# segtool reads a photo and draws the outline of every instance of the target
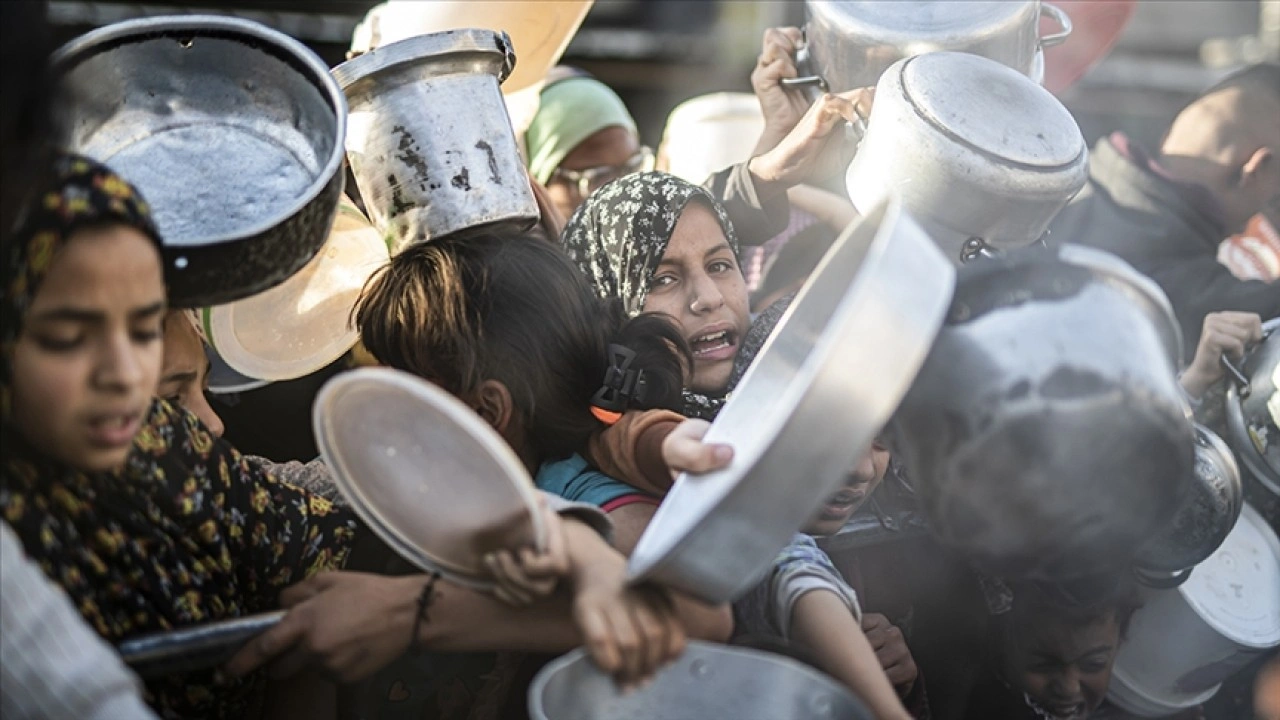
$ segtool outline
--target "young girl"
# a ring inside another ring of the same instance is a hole
[[[662,313],[675,320],[695,357],[684,394],[684,416],[713,420],[782,314],[782,305],[768,310],[753,326],[734,230],[723,209],[705,189],[664,173],[648,172],[622,178],[593,193],[568,222],[561,241],[603,299],[621,302],[627,314]],[[861,615],[853,592],[810,537],[799,534],[746,604],[735,607],[738,623],[755,634],[780,635],[806,647],[822,669],[845,682],[883,719],[907,716],[860,625]],[[596,439],[591,446],[592,458],[604,466],[616,467],[641,484],[663,492],[671,485],[671,474],[660,462],[645,458],[646,449],[686,441],[696,427],[674,434],[679,417],[650,413],[628,417]],[[849,491],[840,491],[825,512],[835,524],[852,513]]]
[[[345,563],[357,532],[353,517],[254,468],[191,415],[155,398],[161,370],[161,336],[165,302],[158,238],[145,204],[125,181],[91,160],[70,157],[59,164],[53,189],[41,193],[6,248],[0,368],[0,403],[5,454],[0,469],[0,509],[33,560],[68,594],[87,622],[108,640],[276,609],[284,587]],[[575,646],[584,635],[603,662],[626,672],[647,671],[677,650],[680,636],[659,605],[623,593],[621,581],[575,582],[577,615],[585,618],[622,611],[612,626],[576,629],[569,601],[549,602],[528,611],[514,611],[496,599],[438,583],[430,624],[418,619],[424,579],[364,576],[351,600],[336,610],[282,624],[285,631],[324,629],[327,640],[339,636],[359,646],[359,660],[377,667],[403,652],[416,628],[430,647],[471,650],[477,642],[528,644],[560,651]],[[244,717],[265,679],[260,673],[215,687],[212,671],[171,677],[148,684],[149,700],[165,717]],[[562,531],[577,538],[561,565],[577,579],[590,567],[621,576],[624,561],[577,521],[566,521]],[[324,586],[353,587],[346,574],[323,574],[313,579]],[[621,649],[613,633],[618,626],[643,637]],[[542,636],[530,641],[524,628],[532,616],[546,623]],[[626,626],[637,610],[654,633]],[[315,586],[304,583],[289,589],[294,599]],[[440,638],[448,631],[465,638],[451,646]],[[588,563],[577,548],[595,553]],[[660,637],[663,647],[644,642]]]

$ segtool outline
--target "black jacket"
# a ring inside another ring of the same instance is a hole
[[[1258,313],[1264,320],[1280,315],[1280,285],[1238,279],[1215,259],[1219,243],[1230,233],[1210,211],[1188,200],[1178,185],[1121,153],[1109,138],[1100,139],[1090,157],[1090,177],[1087,185],[1050,225],[1050,243],[1074,243],[1095,247],[1117,255],[1151,278],[1165,291],[1182,328],[1185,359],[1189,363],[1200,336],[1203,320],[1208,313],[1232,310]]]

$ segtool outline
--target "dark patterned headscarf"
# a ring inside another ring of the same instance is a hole
[[[4,240],[3,352],[0,382],[4,397],[4,453],[0,461],[0,517],[14,529],[28,555],[62,588],[90,626],[111,643],[131,636],[277,609],[281,589],[319,571],[338,569],[345,563],[356,528],[350,514],[264,474],[202,425],[194,415],[157,398],[152,402],[125,466],[113,472],[85,473],[45,454],[25,441],[9,419],[13,353],[25,314],[60,251],[77,230],[103,221],[139,229],[160,248],[160,242],[145,202],[129,184],[103,166],[83,157],[59,160],[51,189],[39,194],[14,235]],[[147,699],[162,717],[242,718],[265,681],[260,674],[215,686],[212,670],[166,677],[148,682]]]
[[[82,227],[106,221],[117,222],[138,229],[160,249],[161,243],[147,204],[132,186],[105,166],[84,157],[64,156],[57,161],[51,187],[30,203],[13,235],[4,238],[4,293],[0,318],[0,414],[7,424],[10,413],[13,350],[21,331],[22,321],[39,287],[49,271],[52,261],[69,237]]]
[[[655,171],[629,175],[606,185],[589,196],[568,221],[561,238],[562,245],[589,280],[601,298],[621,301],[628,316],[634,317],[643,311],[654,275],[665,253],[679,218],[689,202],[702,202],[713,211],[736,257],[739,243],[722,205],[705,189],[670,174]],[[695,393],[686,389],[684,415],[712,420],[727,398],[727,392],[716,395]]]
[[[705,203],[714,213],[735,255],[738,251],[737,239],[724,209],[706,189],[669,174],[655,171],[633,174],[610,183],[591,194],[572,216],[564,228],[561,243],[570,256],[589,279],[600,297],[610,300],[620,300],[629,316],[634,317],[642,312],[654,274],[665,253],[677,223],[686,206],[694,199]]]

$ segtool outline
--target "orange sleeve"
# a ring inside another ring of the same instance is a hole
[[[665,494],[672,484],[670,472],[662,458],[661,451],[663,441],[685,418],[677,413],[664,410],[626,411],[618,422],[593,435],[589,441],[586,455],[589,462],[603,473],[638,489],[661,496]]]

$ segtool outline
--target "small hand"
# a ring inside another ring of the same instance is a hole
[[[725,467],[733,460],[733,448],[723,444],[708,444],[701,441],[711,424],[702,419],[687,419],[680,423],[662,442],[662,456],[664,462],[674,476],[682,472],[705,473]]]
[[[546,507],[545,501],[540,501],[540,507],[547,529],[547,547],[543,553],[527,547],[513,551],[505,550],[490,553],[485,558],[485,563],[496,579],[495,595],[504,602],[517,607],[527,606],[553,592],[561,579],[570,576],[570,559],[565,547],[563,522],[558,514]]]
[[[576,535],[569,539],[573,561],[574,586],[573,615],[589,653],[600,668],[613,676],[626,689],[645,681],[664,665],[683,653],[686,641],[685,630],[666,591],[656,587],[627,585],[625,557],[603,543],[600,537],[589,529],[569,527]]]
[[[909,693],[918,675],[918,670],[900,629],[895,626],[882,614],[868,613],[863,616],[862,627],[883,669],[894,687],[903,695]]]
[[[284,589],[280,596],[281,606],[290,610],[279,624],[249,642],[226,666],[226,671],[237,676],[243,676],[269,663],[272,676],[287,677],[310,665],[318,666],[343,684],[366,678],[405,652],[409,646],[417,610],[417,600],[424,587],[425,578],[421,576],[393,577],[351,572],[326,572]]]
[[[1257,314],[1241,312],[1221,312],[1208,314],[1204,320],[1202,332],[1193,360],[1180,378],[1180,382],[1189,395],[1198,399],[1225,374],[1219,360],[1223,354],[1234,360],[1241,359],[1249,345],[1262,339],[1261,317]]]
[[[754,154],[761,154],[771,149],[797,125],[812,103],[801,89],[790,89],[780,83],[783,78],[796,78],[798,72],[794,57],[804,41],[800,30],[794,27],[768,28],[764,34],[762,51],[750,77],[753,90],[760,104],[765,123],[764,129]]]
[[[842,172],[852,158],[857,145],[845,142],[844,122],[857,124],[860,120],[859,113],[867,116],[874,97],[874,88],[860,88],[845,93],[824,95],[812,105],[798,123],[776,147],[751,159],[748,168],[755,181],[787,188],[806,182],[820,182]]]

